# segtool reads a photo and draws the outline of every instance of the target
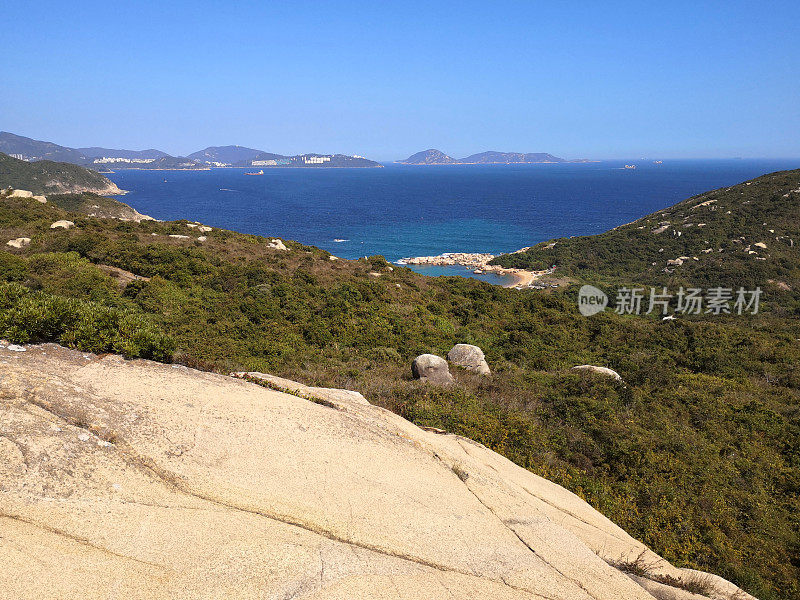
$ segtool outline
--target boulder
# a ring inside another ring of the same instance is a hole
[[[7,245],[11,247],[20,249],[28,245],[31,241],[31,239],[26,237],[22,237],[14,239],[7,242]]]
[[[288,249],[282,241],[282,240],[275,238],[277,239],[273,239],[268,243],[268,247],[284,251],[288,250]]]
[[[479,374],[486,375],[491,373],[483,352],[479,347],[468,344],[457,344],[447,353],[447,360],[455,365]]]
[[[199,228],[198,226],[198,231],[202,233],[207,233],[212,231],[212,228],[208,226],[200,226]]]
[[[622,381],[621,376],[615,371],[609,368],[592,365],[579,365],[571,368],[571,371],[580,372],[586,372],[610,377],[618,381]]]
[[[35,195],[31,197],[41,203],[47,203],[47,200],[45,196],[43,195]]]
[[[35,195],[30,191],[15,189],[9,195],[9,197],[31,198]]]
[[[74,222],[66,220],[60,220],[51,224],[50,228],[53,229],[63,228],[64,229],[68,229],[74,226]]]
[[[412,363],[412,373],[415,379],[425,382],[443,385],[453,383],[454,380],[449,371],[448,365],[446,360],[438,356],[430,354],[423,354],[416,357]]]

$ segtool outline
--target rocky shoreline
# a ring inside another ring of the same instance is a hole
[[[409,257],[398,260],[396,264],[407,265],[436,266],[462,266],[468,269],[473,269],[473,274],[491,273],[508,277],[512,280],[502,287],[522,289],[531,287],[539,277],[552,273],[552,270],[538,271],[532,271],[515,268],[508,268],[488,263],[498,255],[487,253],[471,253],[449,252],[434,256]],[[516,251],[522,253],[527,248]]]

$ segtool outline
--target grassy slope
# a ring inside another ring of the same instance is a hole
[[[67,211],[100,218],[109,218],[131,220],[138,220],[143,216],[128,205],[113,198],[102,196],[88,192],[78,194],[61,194],[48,196],[48,202]]]
[[[376,258],[357,261],[330,261],[326,251],[288,242],[289,252],[271,249],[264,238],[214,229],[204,243],[183,223],[125,223],[90,218],[24,199],[0,199],[0,241],[25,235],[34,241],[25,250],[0,252],[0,277],[53,297],[67,297],[124,312],[126,322],[141,318],[145,332],[153,325],[176,340],[175,359],[203,368],[265,370],[312,384],[348,387],[416,422],[465,434],[579,493],[616,522],[675,563],[711,570],[731,579],[763,599],[799,598],[798,497],[800,490],[800,327],[791,312],[792,292],[773,297],[770,311],[753,317],[698,317],[669,322],[604,314],[588,320],[579,316],[569,293],[516,292],[460,278],[425,278]],[[410,380],[409,360],[423,351],[442,355],[456,342],[476,343],[484,349],[495,374],[487,379],[460,372],[453,388],[429,387]],[[611,366],[623,374],[625,385],[568,373],[568,367],[582,362]],[[151,335],[142,341],[128,336],[113,342],[141,353],[170,347]],[[152,279],[120,285],[96,265],[112,265]],[[12,334],[44,338],[61,334],[20,319]],[[745,186],[742,203],[775,195],[757,186]],[[77,224],[69,231],[48,229],[50,222],[67,217]],[[82,344],[88,338],[67,322],[71,338]],[[191,240],[170,239],[169,234],[191,235]],[[0,300],[0,313],[11,311]]]
[[[0,152],[0,189],[9,187],[31,191],[35,194],[44,194],[85,191],[103,191],[114,185],[106,178],[97,172],[73,164],[48,161],[27,162],[13,158]]]

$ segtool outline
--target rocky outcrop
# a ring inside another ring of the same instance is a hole
[[[53,229],[63,228],[64,229],[68,229],[74,226],[74,222],[67,220],[59,220],[51,224],[50,228]]]
[[[364,405],[370,405],[363,395],[354,391],[342,389],[314,387],[276,376],[259,372],[235,372],[230,376],[254,381],[272,389],[323,403],[327,402],[335,405],[339,403],[354,403]]]
[[[483,352],[479,347],[468,344],[457,344],[447,353],[447,360],[453,364],[479,374],[486,375],[491,373]]]
[[[468,253],[448,252],[434,256],[407,257],[399,259],[396,263],[404,265],[439,266],[462,266],[473,270],[473,273],[492,273],[510,278],[510,281],[503,286],[518,289],[532,287],[535,280],[542,275],[550,274],[554,271],[550,269],[542,271],[532,271],[515,268],[508,268],[495,264],[489,264],[497,256],[486,253]]]
[[[42,195],[34,195],[31,191],[19,189],[8,189],[6,196],[10,198],[30,198],[37,201],[41,203],[47,203],[46,196]]]
[[[449,371],[448,365],[446,360],[438,356],[431,354],[423,354],[418,356],[413,360],[411,368],[413,377],[423,382],[431,383],[441,385],[446,385],[455,382]]]
[[[289,250],[285,245],[282,240],[275,238],[276,239],[271,239],[269,243],[268,242],[268,247],[283,251]]]
[[[101,265],[96,265],[99,270],[105,273],[114,279],[120,288],[125,288],[126,286],[134,281],[150,281],[150,277],[141,276],[120,268],[114,266],[99,264]]]
[[[610,377],[618,381],[622,381],[621,376],[615,371],[609,368],[592,365],[579,365],[571,368],[571,371],[602,375],[603,376]]]
[[[60,181],[54,180],[47,182],[47,192],[50,194],[77,194],[85,192],[93,193],[102,196],[111,196],[122,195],[126,193],[115,184],[103,177],[106,182],[98,184],[66,184]]]
[[[21,238],[17,238],[7,241],[7,245],[14,248],[20,249],[30,244],[32,238],[23,237],[19,237]]]
[[[17,600],[126,598],[145,600],[227,598],[332,599],[652,600],[656,596],[609,563],[635,559],[651,566],[652,579],[681,578],[688,575],[653,553],[575,495],[467,439],[441,431],[424,431],[383,408],[347,401],[321,403],[226,376],[195,371],[182,366],[95,356],[44,344],[19,353],[0,348],[0,596]],[[732,599],[738,590],[726,582],[712,595]]]

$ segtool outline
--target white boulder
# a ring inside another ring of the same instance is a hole
[[[468,344],[457,344],[447,353],[447,360],[453,364],[479,374],[486,375],[491,373],[483,352],[479,347]]]
[[[615,371],[609,368],[592,365],[579,365],[571,368],[571,371],[591,373],[610,377],[617,381],[622,381],[621,376]]]
[[[11,247],[20,249],[26,246],[31,242],[31,238],[23,237],[13,239],[7,242],[7,245]]]
[[[53,229],[63,228],[64,229],[68,229],[74,226],[74,222],[67,220],[60,220],[51,224],[50,228]]]
[[[455,381],[449,371],[448,365],[446,360],[438,356],[430,354],[423,354],[416,357],[412,363],[412,373],[415,379],[425,382],[442,385],[452,384]]]
[[[288,249],[282,241],[282,240],[275,238],[277,239],[270,239],[272,240],[268,243],[268,247],[284,251],[288,250]]]

